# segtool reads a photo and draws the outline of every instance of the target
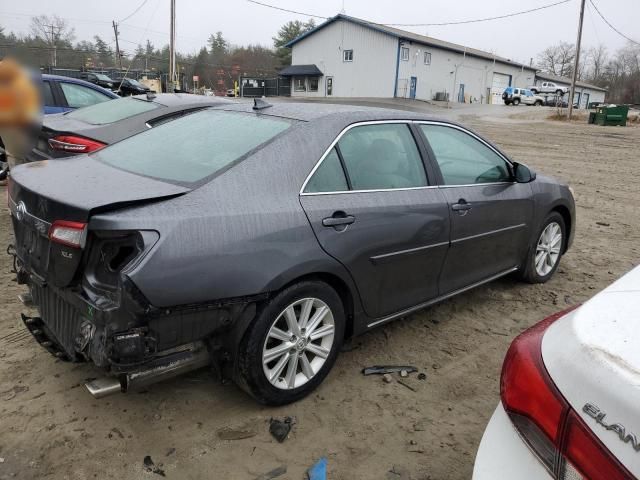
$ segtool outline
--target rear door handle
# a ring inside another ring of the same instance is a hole
[[[355,223],[355,217],[351,215],[347,215],[343,212],[335,212],[332,217],[327,217],[322,220],[322,225],[326,227],[346,226]]]
[[[471,210],[472,206],[471,204],[466,201],[466,200],[462,198],[458,200],[458,203],[452,205],[452,210],[458,212],[462,213],[466,213],[467,211]]]

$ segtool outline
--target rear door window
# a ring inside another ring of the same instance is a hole
[[[94,105],[68,113],[67,117],[74,118],[87,123],[95,125],[100,125],[107,124],[122,120],[146,112],[163,107],[162,105],[149,101],[127,97],[128,98],[115,99],[111,101]]]
[[[353,190],[389,189],[419,187],[427,185],[426,173],[415,141],[407,124],[398,123],[357,126],[351,129],[339,140],[338,145]]]
[[[50,82],[46,80],[42,82],[42,93],[43,97],[42,100],[44,105],[49,106],[54,106],[56,105],[53,94],[52,89]]]
[[[306,186],[304,192],[307,193],[332,192],[339,192],[348,190],[348,183],[337,152],[334,147],[329,154],[324,159],[312,176]]]
[[[292,121],[281,118],[215,110],[204,110],[156,127],[109,146],[92,154],[93,158],[120,169],[147,176],[183,183],[195,183],[219,172],[230,166],[250,152],[290,128]]]
[[[81,85],[65,82],[60,82],[60,86],[67,101],[68,106],[72,108],[79,108],[88,106],[111,100],[111,97],[91,88]]]

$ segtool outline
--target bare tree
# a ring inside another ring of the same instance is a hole
[[[51,16],[44,15],[40,15],[31,18],[30,30],[34,37],[42,41],[50,47],[52,56],[51,59],[53,65],[56,66],[57,48],[61,46],[70,46],[75,37],[74,33],[74,29],[69,27],[67,21],[55,15]]]
[[[541,70],[554,75],[567,77],[571,75],[572,71],[572,66],[575,56],[575,49],[574,45],[566,42],[562,42],[548,47],[538,55],[538,64]]]
[[[600,43],[598,46],[592,47],[587,51],[587,56],[586,61],[588,65],[587,76],[591,81],[597,82],[602,80],[605,66],[608,61],[608,54],[606,46]]]

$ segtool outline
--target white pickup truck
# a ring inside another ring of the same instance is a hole
[[[551,93],[559,95],[563,95],[569,91],[569,87],[560,86],[555,83],[551,82],[546,82],[546,81],[539,84],[528,87],[534,94],[543,93]]]

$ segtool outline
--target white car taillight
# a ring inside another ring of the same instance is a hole
[[[501,379],[501,400],[515,427],[524,441],[528,444],[556,480],[625,480],[634,478],[632,474],[616,459],[606,447],[591,431],[558,390],[547,372],[542,359],[541,348],[542,339],[547,328],[553,323],[571,310],[569,309],[551,316],[524,332],[513,341],[505,358]]]
[[[87,228],[87,224],[85,223],[60,220],[56,220],[49,229],[49,239],[53,242],[75,248],[83,248],[86,242]]]

